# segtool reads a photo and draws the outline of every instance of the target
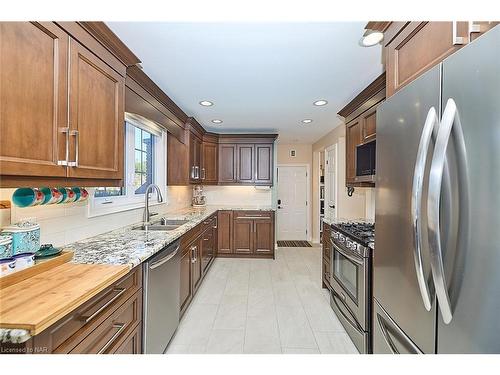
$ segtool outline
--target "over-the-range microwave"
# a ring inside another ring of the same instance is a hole
[[[376,144],[376,140],[370,142],[356,146],[356,176],[355,180],[361,182],[375,182],[375,166]]]

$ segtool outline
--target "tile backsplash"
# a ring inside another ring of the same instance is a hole
[[[9,215],[8,209],[0,210],[0,225],[3,227],[27,217],[33,217],[41,225],[41,243],[51,243],[55,246],[60,246],[103,233],[141,221],[143,212],[142,208],[89,218],[88,213],[88,202],[20,208],[12,205]],[[191,205],[191,187],[168,187],[167,192],[168,203],[154,206],[153,211],[163,213]],[[1,188],[0,193],[0,200],[10,200],[15,189]]]
[[[208,205],[243,205],[270,206],[272,203],[272,192],[271,188],[261,187],[263,188],[257,188],[253,186],[204,186],[204,192],[206,199]]]

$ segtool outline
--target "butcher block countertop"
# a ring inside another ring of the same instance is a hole
[[[32,335],[38,334],[118,280],[129,272],[130,268],[126,265],[82,264],[66,263],[36,275],[13,285],[0,289],[0,328],[8,328],[25,329]]]

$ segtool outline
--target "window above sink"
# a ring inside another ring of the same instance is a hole
[[[143,208],[146,187],[153,182],[159,186],[164,198],[164,203],[168,201],[166,190],[166,177],[167,133],[154,123],[147,121],[142,121],[136,116],[126,114],[125,126],[125,187],[96,187],[88,205],[88,217],[94,217],[132,209]],[[151,206],[159,204],[152,196]]]

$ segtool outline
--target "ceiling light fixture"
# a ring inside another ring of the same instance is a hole
[[[384,37],[384,35],[382,32],[374,30],[366,30],[359,42],[360,45],[364,47],[368,47],[376,45],[382,41]]]
[[[217,124],[222,124],[223,122],[222,120],[218,119],[215,119],[211,120],[212,123]]]
[[[213,102],[205,100],[203,100],[199,102],[199,104],[206,107],[213,106]]]
[[[329,103],[327,102],[329,101],[324,100],[318,100],[313,103],[316,106],[323,106]]]
[[[301,123],[308,124],[313,122],[313,120],[311,119],[305,119],[301,121],[303,122]]]

